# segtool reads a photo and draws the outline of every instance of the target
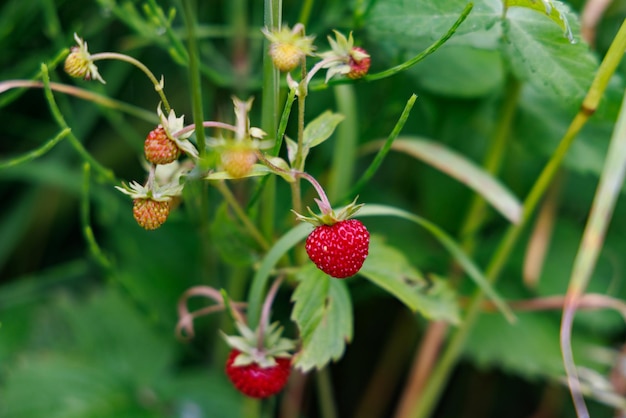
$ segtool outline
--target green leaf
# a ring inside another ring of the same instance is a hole
[[[346,343],[352,339],[353,329],[352,303],[345,282],[331,278],[310,263],[299,271],[296,276],[300,282],[293,294],[292,299],[294,306],[291,317],[299,327],[302,340],[302,348],[295,357],[295,367],[305,372],[314,368],[321,369],[331,361],[339,359],[344,352]]]
[[[503,57],[507,68],[518,78],[525,81],[544,94],[551,93],[564,100],[579,101],[586,91],[597,68],[597,61],[586,45],[580,40],[578,18],[559,2],[551,2],[555,6],[545,15],[547,1],[518,0],[513,5],[523,6],[534,2],[535,7],[517,7],[507,10],[506,18],[502,19],[502,2],[497,0],[476,0],[473,10],[444,48],[415,67],[415,71],[411,71],[417,82],[438,93],[463,97],[488,93],[493,86],[486,77],[481,77],[481,66],[474,65],[474,59],[468,61],[465,56],[479,56],[490,51]],[[402,59],[416,55],[453,23],[465,4],[465,0],[388,0],[376,2],[369,16],[368,28],[371,38],[377,40],[390,55]],[[503,65],[493,56],[483,62],[484,75],[490,74],[497,75]],[[562,31],[569,26],[577,43],[572,44]],[[443,69],[439,76],[436,72],[436,68]],[[449,74],[455,71],[457,80]],[[454,85],[459,86],[459,90],[452,89]],[[476,83],[475,87],[466,85]]]
[[[470,277],[485,293],[508,319],[512,321],[514,316],[510,309],[489,283],[484,275],[454,241],[451,237],[438,227],[425,219],[413,214],[390,206],[367,204],[359,212],[359,217],[374,216],[393,216],[408,220],[423,227],[432,234],[449,251]],[[254,328],[257,324],[265,289],[271,273],[275,265],[284,254],[310,233],[312,226],[307,223],[302,223],[292,229],[280,238],[267,254],[255,274],[253,279],[248,301],[248,317],[249,325]]]
[[[226,180],[242,178],[264,176],[273,172],[270,169],[264,165],[258,164],[254,164],[250,172],[242,177],[234,177],[225,171],[217,171],[209,173],[208,175],[204,177],[207,180]]]
[[[258,323],[259,316],[262,303],[269,278],[272,271],[277,262],[293,247],[310,233],[313,227],[308,223],[301,223],[282,236],[267,253],[263,259],[253,278],[248,300],[248,323],[251,328],[255,328]]]
[[[240,266],[249,266],[256,260],[251,251],[254,245],[250,238],[242,229],[238,227],[237,222],[228,214],[228,204],[224,202],[220,206],[216,212],[215,218],[211,225],[211,229],[212,239],[220,243],[216,248],[223,260],[233,265]]]
[[[367,28],[373,36],[371,38],[386,43],[393,44],[395,39],[395,47],[415,52],[415,48],[422,48],[446,32],[457,19],[468,2],[465,0],[386,0],[377,2],[370,13]],[[474,8],[466,20],[458,29],[452,40],[458,41],[459,36],[469,33],[487,31],[500,19],[502,12],[501,2],[497,0],[478,0],[473,2]]]
[[[396,249],[385,244],[382,238],[372,235],[370,242],[369,254],[359,273],[376,285],[390,293],[413,311],[418,311],[426,318],[436,320],[446,320],[457,325],[460,319],[459,311],[454,292],[448,287],[446,283],[438,278],[434,278],[432,283],[426,280],[421,273],[410,264],[405,255]]]
[[[338,124],[344,119],[344,116],[330,111],[326,111],[313,120],[309,122],[305,128],[304,133],[303,144],[305,148],[312,148],[326,141],[333,133]]]
[[[503,50],[506,59],[514,75],[545,94],[551,92],[564,100],[579,102],[584,96],[592,80],[598,66],[598,62],[585,43],[580,40],[579,35],[580,30],[577,17],[564,6],[559,4],[572,26],[577,42],[573,45],[550,20],[531,10],[523,8],[517,8],[510,10],[507,14],[507,18],[503,23]]]
[[[468,98],[484,96],[500,89],[504,83],[505,71],[501,54],[497,50],[470,48],[464,45],[445,45],[430,57],[411,70],[410,74],[415,77],[418,84],[429,91],[446,96]]]
[[[539,1],[535,0],[505,0],[506,8],[515,7],[522,7],[541,12],[546,15],[562,29],[564,34],[570,42],[574,42],[573,34],[566,15],[560,9],[564,5],[560,2],[554,2],[551,0],[543,0]]]
[[[443,145],[433,141],[412,137],[399,137],[392,145],[392,149],[405,153],[423,161],[463,183],[479,194],[506,218],[514,224],[520,221],[522,210],[521,204],[517,198],[495,178],[467,158],[447,148]],[[380,142],[376,142],[378,147]]]
[[[359,212],[359,216],[393,216],[411,221],[424,228],[434,236],[450,253],[469,276],[483,291],[494,303],[503,314],[509,321],[513,322],[515,317],[511,310],[498,293],[494,289],[481,271],[452,238],[439,227],[427,220],[409,212],[390,206],[369,204],[363,207]]]

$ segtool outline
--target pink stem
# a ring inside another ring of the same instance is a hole
[[[237,131],[236,127],[232,125],[220,122],[212,121],[206,121],[201,125],[208,128],[219,128],[229,130],[235,132]],[[188,132],[195,130],[195,124],[191,124],[178,131],[173,134],[174,137],[178,137]]]
[[[330,214],[332,211],[332,207],[325,192],[322,187],[316,179],[312,176],[305,172],[296,172],[295,175],[305,179],[311,183],[321,199],[315,199],[316,203],[317,203],[320,210],[323,215]]]
[[[258,341],[257,342],[257,348],[261,351],[264,347],[264,338],[265,330],[269,325],[269,320],[271,309],[271,307],[277,292],[283,279],[283,276],[279,276],[274,282],[271,287],[266,296],[262,309],[261,316],[259,322],[259,326],[257,332]]]

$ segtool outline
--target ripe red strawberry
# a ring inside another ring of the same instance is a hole
[[[224,149],[221,154],[221,161],[223,169],[234,178],[239,178],[243,177],[249,173],[257,159],[254,148],[247,146],[244,144],[234,144]]]
[[[316,227],[307,238],[305,248],[309,257],[320,270],[335,278],[347,278],[357,273],[362,266],[368,254],[370,236],[368,230],[359,220],[353,219],[339,221],[332,225],[321,225]]]
[[[174,141],[167,136],[165,129],[161,125],[148,134],[144,143],[144,150],[146,159],[153,164],[168,164],[178,159],[181,154],[181,150]]]
[[[350,53],[350,61],[349,59],[350,72],[345,75],[351,79],[358,79],[364,77],[368,73],[370,66],[371,62],[371,58],[363,48],[357,47],[353,47]]]
[[[170,212],[170,200],[164,201],[158,201],[148,198],[137,198],[133,200],[133,215],[138,224],[143,228],[147,230],[153,230],[159,228],[166,220]]]
[[[275,358],[276,364],[272,366],[264,367],[256,363],[238,366],[234,364],[236,358],[241,354],[239,350],[233,349],[228,357],[225,370],[228,377],[237,389],[244,394],[250,397],[262,399],[274,395],[281,391],[287,382],[291,371],[291,359],[279,357]]]

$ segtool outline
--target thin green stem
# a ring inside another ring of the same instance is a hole
[[[109,270],[112,268],[112,264],[102,251],[96,240],[91,226],[90,219],[90,167],[89,163],[84,163],[83,168],[84,177],[82,190],[81,213],[81,222],[83,230],[83,233],[88,244],[90,252],[94,258],[104,269]]]
[[[299,17],[298,22],[305,26],[306,26],[309,20],[314,2],[314,0],[305,0],[302,5],[302,8],[301,8]]]
[[[303,156],[304,137],[305,119],[305,107],[307,91],[306,83],[301,82],[298,86],[298,117],[297,121],[298,125],[297,138],[297,145],[296,154],[294,160],[294,168],[303,172],[305,163]],[[305,78],[303,75],[303,81]]]
[[[580,109],[561,140],[558,147],[534,184],[525,201],[523,207],[522,219],[519,224],[509,226],[490,262],[485,274],[490,283],[494,283],[498,278],[512,251],[523,229],[554,177],[574,139],[596,109],[609,81],[621,59],[626,49],[626,20],[622,25],[603,61],[582,104]],[[423,394],[421,401],[417,404],[410,417],[415,418],[423,418],[430,416],[459,357],[467,337],[480,313],[482,303],[484,299],[484,292],[477,290],[468,308],[466,317],[461,326],[453,333],[447,346]]]
[[[270,245],[250,219],[225,183],[221,181],[219,181],[214,184],[218,190],[234,211],[236,215],[246,228],[251,237],[258,243],[263,250],[269,250]]]
[[[54,146],[71,133],[71,128],[66,128],[61,130],[57,135],[45,143],[40,147],[21,156],[10,159],[6,161],[0,161],[0,169],[4,169],[28,162],[33,160],[43,155],[53,148]]]
[[[338,415],[333,397],[332,381],[328,367],[325,367],[318,371],[316,381],[321,413],[321,418],[337,418]]]
[[[198,150],[202,161],[205,154],[206,146],[204,132],[202,125],[203,121],[203,106],[201,92],[202,91],[198,47],[196,35],[195,36],[196,26],[195,16],[196,10],[196,4],[195,0],[183,0],[183,14],[188,37],[187,41],[189,60],[189,70],[190,90],[192,93],[192,99],[193,119],[196,127],[195,131]]]
[[[417,97],[414,93],[408,100],[402,113],[398,121],[391,132],[382,148],[381,148],[364,174],[360,178],[347,195],[345,199],[351,200],[351,196],[355,196],[374,175],[382,163],[385,157],[391,148],[392,144],[400,133],[406,122]]]
[[[91,55],[90,57],[93,61],[109,59],[123,61],[132,64],[143,72],[150,80],[154,86],[156,92],[158,93],[165,108],[166,114],[169,114],[171,108],[163,90],[164,88],[163,83],[159,81],[149,69],[148,67],[138,60],[130,56],[121,53],[105,52]]]
[[[284,133],[284,128],[281,134],[277,133],[277,126],[280,113],[280,74],[273,64],[268,52],[270,43],[264,36],[263,52],[262,112],[261,117],[262,129],[275,137],[274,156],[278,154]],[[267,236],[271,237],[273,233],[276,208],[276,179],[272,176],[268,176],[260,182],[249,204],[254,204],[258,198],[261,198],[259,207],[261,228]],[[282,0],[264,0],[264,26],[271,31],[275,31],[280,28],[282,19]]]
[[[360,80],[369,82],[390,77],[409,68],[421,61],[441,47],[446,42],[452,37],[458,28],[465,20],[473,8],[473,3],[468,3],[457,20],[443,36],[419,54],[407,61],[394,67],[381,72],[367,75]],[[337,79],[329,81],[329,83],[312,83],[311,90],[317,90],[324,89],[331,85],[348,83],[352,83],[354,80],[346,79]]]
[[[359,134],[359,129],[356,94],[352,85],[341,85],[333,87],[334,93],[338,108],[338,112],[344,116],[344,120],[338,127],[334,144],[333,157],[330,173],[330,179],[328,182],[330,199],[334,201],[347,193],[349,188],[353,181]]]
[[[82,158],[92,166],[108,182],[115,184],[119,183],[115,177],[114,173],[100,164],[84,147],[75,135],[70,131],[68,134],[68,139],[72,145]],[[46,65],[42,63],[42,74],[45,96],[49,105],[53,117],[61,129],[70,129],[55,101],[53,93],[50,84],[48,69]]]

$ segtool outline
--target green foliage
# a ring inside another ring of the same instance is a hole
[[[294,304],[291,319],[298,325],[302,341],[302,347],[295,359],[295,366],[304,372],[309,371],[313,368],[322,369],[332,360],[337,361],[343,354],[346,344],[351,341],[353,332],[352,306],[347,287],[344,281],[334,280],[313,266],[309,264],[298,272],[297,277],[300,282],[292,297]]]
[[[457,325],[460,319],[458,307],[454,292],[443,279],[434,277],[424,278],[422,274],[411,265],[403,254],[396,249],[385,244],[381,237],[372,236],[370,246],[370,254],[359,273],[369,280],[394,296],[412,310],[417,311],[428,319],[448,321]]]
[[[549,20],[545,15],[524,7],[509,8],[503,20],[502,5],[497,0],[477,0],[473,11],[452,40],[431,63],[412,73],[420,83],[433,92],[460,97],[479,97],[493,92],[504,80],[502,64],[517,77],[543,93],[553,94],[563,101],[577,102],[582,98],[597,67],[597,61],[580,38],[575,38],[576,43],[571,43],[567,36],[553,23],[556,19],[564,28],[571,26],[574,33],[578,33],[577,18],[561,2],[555,2]],[[460,10],[464,1],[416,0],[412,2],[392,0],[377,3],[371,13],[368,28],[372,37],[389,49],[407,56],[413,55],[422,48],[455,19],[455,10]],[[438,69],[444,69],[437,77],[432,74]],[[569,23],[565,27],[559,15]]]
[[[580,2],[538,0],[405,0],[298,2],[226,2],[103,0],[91,3],[10,0],[0,5],[0,198],[0,417],[189,417],[350,416],[362,410],[374,416],[423,417],[449,414],[446,406],[433,413],[444,389],[447,403],[468,414],[475,381],[486,371],[503,370],[492,387],[479,387],[490,416],[532,415],[573,416],[564,386],[560,305],[542,305],[574,288],[603,295],[622,310],[626,296],[622,257],[626,233],[621,178],[624,163],[607,163],[607,150],[623,96],[623,73],[599,64],[625,15],[619,3],[605,11],[592,47],[581,36]],[[229,298],[229,306],[240,310],[253,330],[263,320],[277,321],[297,343],[292,383],[276,401],[244,401],[222,374],[227,351],[218,331],[232,332],[232,315],[220,314],[223,301],[180,300],[181,296],[208,286]],[[144,137],[159,123],[154,109],[165,97],[175,112],[198,125],[190,139],[204,159],[180,159],[193,168],[169,179],[185,188],[163,227],[146,232],[133,221],[131,200],[112,189],[123,181],[165,181],[141,163]],[[307,260],[302,243],[313,228],[293,215],[323,198],[325,189],[335,210],[358,197],[364,208],[356,214],[371,232],[369,255],[358,275],[346,280],[331,279]],[[290,80],[273,69],[261,27],[294,26],[301,18],[319,53],[328,50],[326,35],[336,29],[349,34],[371,55],[372,73],[358,81],[335,77],[326,85],[319,57],[309,56],[304,66],[313,79],[308,89],[294,88],[304,74],[293,70]],[[588,399],[623,409],[624,401],[608,384],[610,372],[616,373],[625,321],[617,313],[585,308],[576,313],[571,340]],[[234,180],[218,166],[219,151],[209,139],[247,136],[251,125],[269,133],[258,144],[258,159],[245,178]],[[62,68],[75,31],[89,43],[89,53],[123,53],[94,61],[107,84],[69,78]],[[173,338],[183,305],[194,313],[194,339],[186,344]],[[560,195],[551,222],[532,224],[545,193]],[[581,246],[591,205],[611,210],[616,201],[614,220],[605,213],[590,230],[594,239]],[[532,259],[526,254],[530,227],[544,234],[545,259]],[[256,98],[245,118],[233,119],[231,97]],[[594,199],[597,178],[609,169],[612,186]],[[527,263],[540,263],[540,274],[531,285],[522,278]],[[431,370],[421,392],[414,392],[415,370]],[[395,318],[399,309],[411,312],[417,331]],[[133,59],[150,69],[163,87],[132,65]],[[595,405],[593,417],[615,416],[615,411]],[[404,405],[421,399],[400,414],[392,400]],[[603,101],[585,100],[589,89]],[[441,347],[439,354],[429,357],[431,347]]]
[[[175,359],[173,340],[166,334],[160,333],[117,292],[110,290],[93,294],[87,302],[77,303],[66,298],[57,298],[40,316],[40,325],[31,331],[35,339],[46,343],[45,348],[34,347],[8,370],[6,388],[3,395],[2,415],[16,418],[55,417],[160,417],[171,416],[169,410],[182,410],[189,408],[225,418],[235,416],[238,400],[234,392],[224,385],[223,379],[211,372],[201,376],[190,373],[171,373]],[[210,391],[220,396],[207,398],[205,394]],[[34,397],[33,388],[38,388]]]

